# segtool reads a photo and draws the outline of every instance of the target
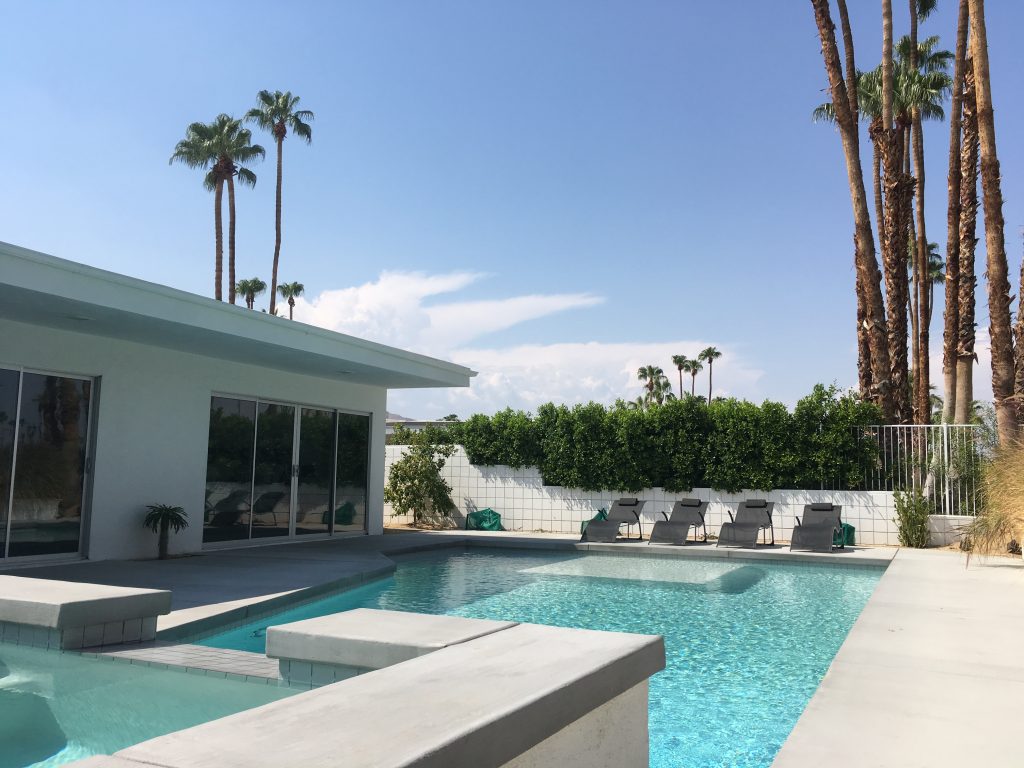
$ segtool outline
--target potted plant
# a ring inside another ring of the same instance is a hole
[[[162,504],[147,505],[148,512],[144,520],[143,525],[159,535],[158,546],[159,559],[166,559],[168,555],[168,548],[169,532],[172,528],[176,534],[188,526],[187,514],[182,507]]]

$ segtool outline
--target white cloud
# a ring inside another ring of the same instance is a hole
[[[488,334],[560,312],[595,306],[605,299],[586,293],[522,295],[499,299],[427,302],[468,288],[482,280],[483,274],[463,272],[433,275],[422,273],[383,272],[377,281],[350,288],[325,291],[309,300],[299,299],[294,310],[297,320],[349,334],[451,360],[480,372],[469,389],[401,390],[389,394],[389,409],[416,418],[435,418],[453,412],[463,416],[510,407],[531,410],[546,402],[573,404],[592,400],[609,404],[619,398],[632,399],[642,392],[635,376],[638,367],[649,364],[662,365],[677,391],[679,374],[669,365],[673,354],[693,355],[713,342],[706,340],[674,340],[661,342],[609,343],[598,341],[491,347],[478,343]],[[724,356],[714,364],[715,394],[760,399],[759,382],[764,373],[747,364],[739,350],[717,343]],[[697,393],[707,394],[707,370],[697,377]],[[684,388],[689,392],[690,380],[684,374]]]
[[[452,349],[487,334],[565,310],[588,307],[601,303],[603,298],[587,294],[562,294],[528,295],[492,300],[460,301],[424,306],[425,299],[462,290],[479,281],[484,276],[478,273],[456,272],[440,275],[417,273],[383,272],[377,281],[350,288],[325,291],[310,301],[299,298],[295,308],[295,319],[333,330],[427,354],[446,356]]]

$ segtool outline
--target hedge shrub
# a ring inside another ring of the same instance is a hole
[[[428,440],[461,444],[474,465],[538,466],[545,484],[585,489],[636,492],[648,487],[661,487],[671,492],[684,492],[698,486],[726,491],[788,489],[841,489],[858,487],[865,464],[873,459],[872,443],[858,441],[857,427],[881,423],[878,408],[836,388],[819,385],[791,411],[779,403],[766,401],[760,405],[734,399],[715,400],[709,407],[702,398],[688,397],[645,409],[631,409],[621,402],[610,408],[593,402],[574,406],[546,404],[539,407],[536,415],[508,409],[491,416],[476,415],[462,423],[428,428]]]

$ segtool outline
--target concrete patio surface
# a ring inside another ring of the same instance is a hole
[[[773,768],[851,768],[1001,766],[1024,766],[1024,754],[1018,730],[1024,687],[1024,565],[1019,558],[974,559],[966,570],[964,556],[953,552],[901,549],[883,576],[797,724],[773,764]]]

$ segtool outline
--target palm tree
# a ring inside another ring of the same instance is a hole
[[[270,305],[270,313],[275,314],[279,262],[281,243],[282,181],[282,165],[283,143],[289,128],[297,136],[305,140],[307,144],[311,144],[311,128],[309,123],[314,120],[314,112],[296,109],[301,99],[288,92],[261,90],[258,95],[258,106],[247,112],[246,119],[254,122],[262,129],[271,133],[275,138],[277,149],[276,187],[275,208],[275,243],[272,273]]]
[[[683,397],[682,372],[687,369],[686,365],[689,359],[684,355],[672,355],[672,362],[677,368],[679,375],[679,397]]]
[[[943,423],[955,422],[959,387],[958,374],[960,366],[958,355],[961,303],[961,282],[964,277],[961,267],[963,256],[960,249],[962,179],[961,170],[961,131],[966,62],[968,19],[968,0],[959,0],[957,31],[954,59],[947,186],[947,260],[943,338],[943,370],[944,388]],[[973,248],[970,268],[971,288],[971,333],[973,337]],[[973,341],[970,348],[973,355]]]
[[[1014,443],[1018,432],[1017,406],[1014,395],[1024,395],[1024,361],[1024,343],[1019,343],[1015,354],[1010,321],[1010,287],[1005,245],[999,161],[997,156],[984,8],[984,0],[969,0],[970,50],[975,81],[981,173],[984,213],[989,305],[993,396],[997,419],[1000,444],[1005,447]],[[1024,342],[1024,305],[1018,311],[1016,331],[1018,342]],[[1015,377],[1015,361],[1018,369]]]
[[[960,145],[960,192],[958,210],[958,252],[959,256],[957,298],[958,313],[955,345],[956,365],[955,399],[952,423],[969,423],[973,393],[973,366],[976,362],[975,347],[976,278],[975,267],[977,236],[979,143],[975,79],[972,59],[968,56],[964,63],[963,90],[961,102],[962,112],[962,133]]]
[[[278,292],[284,300],[286,298],[289,308],[289,319],[293,320],[293,312],[296,301],[296,299],[304,293],[304,284],[297,282],[284,283],[278,287]],[[270,314],[276,314],[276,310],[272,304]]]
[[[881,275],[879,270],[860,157],[858,125],[858,98],[854,85],[856,73],[853,56],[853,44],[845,0],[839,0],[838,4],[846,51],[847,81],[843,76],[843,66],[840,59],[828,0],[811,0],[822,48],[822,54],[845,157],[855,229],[854,239],[858,297],[863,296],[864,323],[867,327],[872,392],[879,405],[884,419],[890,420],[893,412],[892,389],[890,382],[890,360],[886,335],[885,304],[881,288]]]
[[[242,295],[246,303],[247,308],[251,310],[254,309],[255,298],[265,292],[266,288],[266,283],[257,277],[249,279],[244,279],[237,282],[236,289],[237,293]]]
[[[706,362],[709,370],[709,379],[708,404],[710,405],[712,398],[712,388],[713,362],[721,357],[722,353],[716,348],[710,345],[698,354],[698,359]]]
[[[685,369],[691,376],[691,396],[696,398],[695,391],[695,381],[697,374],[703,370],[703,365],[699,359],[691,359],[687,361]]]
[[[661,367],[651,365],[647,365],[638,369],[637,375],[647,391],[645,397],[649,401],[652,399],[654,391],[658,386],[660,381],[666,378]]]
[[[206,124],[197,122],[187,126],[185,139],[178,142],[168,163],[181,162],[191,168],[209,169],[204,178],[204,185],[208,191],[215,191],[215,277],[214,296],[217,301],[222,301],[223,263],[223,242],[222,209],[223,183],[219,169],[216,168],[217,156],[210,140],[212,129]]]
[[[228,277],[229,301],[235,304],[235,222],[234,181],[237,176],[240,183],[254,187],[257,175],[242,164],[264,158],[265,152],[261,146],[251,144],[251,131],[242,127],[241,121],[221,113],[211,124],[193,123],[187,129],[185,139],[177,144],[169,162],[180,161],[191,167],[209,169],[203,182],[207,189],[215,192],[216,265],[215,270],[215,298],[221,300],[223,251],[222,210],[223,188],[227,186],[229,205],[229,273]]]

